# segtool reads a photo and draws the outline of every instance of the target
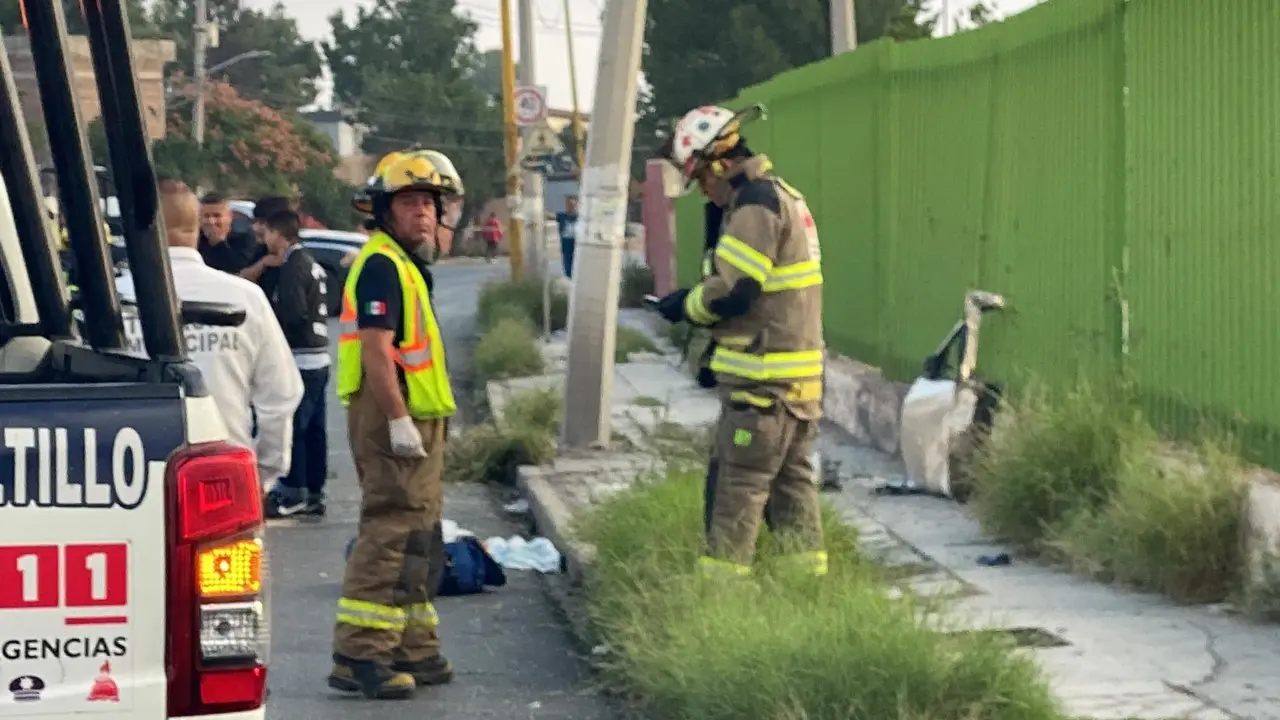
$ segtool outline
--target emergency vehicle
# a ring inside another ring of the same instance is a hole
[[[157,213],[158,193],[133,72],[128,26],[120,0],[83,1],[129,265],[134,275],[139,318],[148,358],[125,356],[122,306],[116,294],[94,174],[76,104],[61,0],[22,0],[64,220],[80,276],[74,297],[64,284],[8,57],[0,46],[0,718],[127,720],[262,720],[265,716],[268,639],[268,602],[260,486],[253,451],[227,443],[226,429],[197,369],[188,362],[181,333],[182,323],[234,326],[244,322],[244,310],[220,304],[177,304]]]

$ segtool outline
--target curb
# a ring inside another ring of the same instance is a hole
[[[571,511],[561,499],[546,475],[546,469],[535,466],[522,466],[518,469],[517,484],[528,500],[538,535],[548,538],[560,552],[564,560],[566,575],[573,585],[581,585],[585,572],[596,560],[597,551],[594,545],[576,539],[571,532],[572,518]]]

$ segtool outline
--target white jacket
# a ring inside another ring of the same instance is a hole
[[[302,380],[278,321],[262,289],[253,282],[208,267],[195,248],[170,247],[170,257],[176,293],[180,300],[230,303],[244,308],[247,316],[241,327],[183,326],[187,353],[201,372],[226,425],[232,442],[254,449],[250,404],[256,409],[258,424],[256,448],[261,481],[269,486],[290,471],[293,415],[303,396]],[[146,356],[137,315],[126,315],[126,337],[131,355]],[[126,273],[116,280],[118,294],[131,300],[136,298],[131,275]]]

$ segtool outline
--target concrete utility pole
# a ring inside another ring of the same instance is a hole
[[[617,40],[601,46],[587,153],[587,168],[583,173],[579,227],[576,244],[577,264],[580,270],[573,285],[569,331],[570,338],[561,447],[571,449],[608,445],[611,437],[611,395],[623,241],[629,196],[630,165],[647,0],[608,0],[602,36]]]
[[[853,50],[857,48],[855,5],[854,0],[829,0],[832,56]]]
[[[539,172],[525,171],[523,178],[522,215],[525,225],[524,236],[525,240],[526,262],[524,270],[526,277],[541,277],[547,274],[545,244],[544,178]],[[519,0],[520,47],[519,78],[522,86],[531,87],[536,86],[536,44],[532,0]],[[524,142],[527,147],[533,127],[525,127],[523,132]]]
[[[206,55],[206,45],[208,41],[208,17],[207,0],[195,0],[194,74],[195,78],[195,103],[193,111],[194,119],[194,138],[198,147],[203,147],[205,133]]]
[[[502,56],[502,90],[504,115],[507,205],[509,214],[507,235],[510,258],[511,279],[522,278],[523,262],[523,229],[518,211],[521,181],[519,172],[516,166],[519,143],[515,117],[514,96],[515,77],[511,11],[511,0],[501,0]]]

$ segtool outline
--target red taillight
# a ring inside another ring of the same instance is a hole
[[[186,446],[169,458],[167,475],[168,509],[168,694],[170,718],[246,711],[260,707],[265,703],[267,622],[265,554],[261,537],[263,522],[261,495],[255,453],[242,447],[220,442]]]
[[[213,452],[179,456],[171,461],[176,479],[179,498],[179,538],[183,543],[227,536],[262,523],[262,497],[256,470],[256,459],[252,450],[227,444]]]
[[[238,670],[230,670],[203,674],[200,679],[200,698],[204,704],[222,707],[249,704],[251,708],[262,702],[266,680],[266,671],[262,666]]]

